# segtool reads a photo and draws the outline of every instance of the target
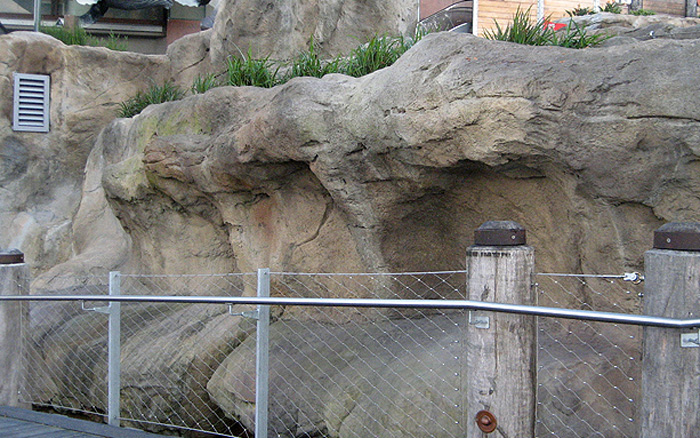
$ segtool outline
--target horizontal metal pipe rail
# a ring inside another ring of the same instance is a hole
[[[252,297],[171,296],[156,296],[122,295],[118,296],[98,295],[36,295],[32,296],[0,296],[0,301],[63,301],[102,302],[187,303],[192,304],[261,305],[329,307],[438,309],[489,311],[504,313],[602,322],[665,328],[700,328],[700,319],[679,319],[618,313],[568,309],[464,300],[373,299],[307,298],[295,298],[273,297],[268,298]]]

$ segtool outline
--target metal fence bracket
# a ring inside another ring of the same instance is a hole
[[[109,314],[110,314],[111,310],[111,302],[108,306],[92,307],[86,307],[85,305],[85,301],[81,301],[81,306],[82,310],[87,311],[93,311],[98,313]]]
[[[490,318],[487,316],[474,311],[469,311],[469,324],[481,329],[490,329]]]
[[[700,347],[700,330],[696,333],[685,333],[681,334],[681,348],[696,348]]]
[[[257,310],[246,311],[240,312],[233,312],[233,304],[228,304],[229,311],[229,315],[234,316],[240,316],[246,318],[257,320],[259,319],[259,311]]]

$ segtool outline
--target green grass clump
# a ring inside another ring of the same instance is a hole
[[[602,9],[602,12],[605,12],[617,14],[621,14],[622,12],[622,8],[620,4],[614,1],[608,1]]]
[[[637,9],[639,10],[630,11],[631,14],[637,16],[647,16],[656,15],[655,11],[643,9]]]
[[[365,44],[358,47],[351,52],[350,56],[345,59],[341,67],[341,72],[350,76],[357,77],[363,76],[385,67],[392,65],[409,47],[407,43],[402,37],[396,38],[392,38],[385,35],[381,36],[375,35]]]
[[[185,96],[185,92],[171,82],[167,82],[162,85],[153,84],[145,92],[139,92],[133,97],[121,103],[118,110],[118,117],[127,118],[132,117],[138,114],[149,105],[179,100]]]
[[[308,50],[301,53],[289,63],[289,70],[283,77],[279,75],[281,64],[273,62],[268,58],[254,58],[250,49],[244,54],[239,51],[240,57],[229,56],[226,61],[226,71],[225,80],[221,81],[213,74],[196,76],[189,91],[193,94],[199,94],[223,85],[240,86],[252,86],[269,88],[299,76],[321,77],[330,73],[342,73],[357,77],[367,74],[392,64],[406,51],[429,32],[419,28],[411,38],[380,36],[375,36],[367,43],[357,48],[346,58],[337,57],[329,61],[323,60],[319,57],[315,41],[311,38]],[[169,81],[161,86],[153,85],[147,90],[121,103],[118,112],[118,117],[133,117],[149,105],[182,99],[186,93]]]
[[[210,74],[202,76],[198,75],[194,80],[190,90],[192,94],[201,94],[213,88],[219,87],[220,84],[214,73],[210,73]]]
[[[588,7],[580,7],[580,4],[578,7],[573,9],[574,10],[569,10],[565,11],[570,17],[579,16],[591,15],[595,13],[595,12],[592,8]]]
[[[495,21],[496,30],[487,30],[484,34],[487,39],[512,42],[529,45],[542,46],[557,46],[580,49],[594,46],[608,38],[602,35],[588,35],[585,28],[571,20],[565,31],[556,32],[552,29],[545,26],[545,22],[551,21],[551,16],[541,20],[534,20],[531,16],[531,7],[524,11],[518,8],[511,23],[504,29]]]
[[[271,88],[279,83],[278,76],[279,66],[275,67],[268,57],[259,59],[253,58],[251,49],[250,48],[245,56],[236,57],[229,56],[226,61],[227,67],[227,85],[238,86],[254,86],[267,88]]]
[[[110,34],[105,40],[88,34],[83,28],[77,26],[71,29],[61,26],[41,26],[40,31],[57,39],[67,45],[77,45],[97,47],[105,47],[112,50],[123,51],[127,51],[127,39]]]
[[[307,51],[301,53],[291,61],[291,66],[284,79],[285,82],[292,78],[305,76],[321,78],[327,74],[340,72],[340,58],[335,58],[330,61],[324,61],[318,56],[316,44],[312,36],[309,43],[309,47]]]
[[[110,32],[110,34],[104,39],[94,38],[100,42],[99,44],[109,49],[117,51],[128,51],[128,37],[120,37]]]
[[[608,38],[607,36],[598,34],[599,35],[588,35],[585,27],[581,26],[572,20],[566,28],[566,29],[559,32],[553,32],[551,45],[577,49],[581,49],[597,45]]]
[[[505,28],[501,28],[498,22],[494,20],[496,30],[486,30],[484,33],[485,38],[492,40],[504,41],[537,46],[550,45],[554,31],[546,28],[543,21],[539,20],[534,20],[531,16],[531,6],[527,10],[523,10],[518,7],[513,18],[512,23],[508,24]]]

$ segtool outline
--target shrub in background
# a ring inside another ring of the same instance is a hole
[[[631,14],[637,16],[646,16],[655,15],[657,14],[653,11],[652,10],[638,9],[639,10],[630,11]]]
[[[78,26],[71,29],[61,26],[41,26],[40,31],[57,39],[67,45],[79,45],[97,47],[105,47],[112,50],[123,51],[127,51],[127,39],[124,37],[118,37],[111,33],[107,38],[103,39],[90,35],[82,28]]]
[[[577,16],[593,15],[595,12],[592,8],[588,7],[583,7],[583,8],[579,6],[579,7],[572,9],[574,10],[569,10],[565,11],[570,17]]]
[[[621,14],[622,12],[622,8],[620,4],[614,1],[611,1],[606,3],[604,7],[602,8],[602,12],[605,12],[617,14]]]

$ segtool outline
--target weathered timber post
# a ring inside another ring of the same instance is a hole
[[[24,383],[25,375],[25,368],[22,344],[22,324],[27,318],[27,305],[21,302],[2,302],[0,306],[0,372],[2,376],[0,380],[0,406],[7,406],[22,407],[19,398],[19,392]],[[28,295],[30,275],[28,265],[24,263],[24,257],[22,253],[16,250],[0,251],[0,294],[5,296],[12,295]]]
[[[696,329],[684,330],[644,327],[643,350],[641,437],[648,438],[697,437],[700,431],[700,332]],[[654,232],[654,248],[645,253],[644,315],[686,319],[700,317],[700,223],[668,223]]]
[[[499,313],[470,312],[467,333],[467,379],[466,420],[467,438],[480,438],[491,432],[496,436],[527,438],[534,438],[536,394],[536,323],[534,317]],[[534,249],[526,245],[525,230],[517,223],[510,221],[490,222],[483,223],[475,232],[475,245],[467,250],[467,299],[471,300],[530,305],[535,305],[535,295],[533,287],[534,267]]]
[[[697,12],[698,5],[697,0],[686,0],[685,3],[685,16],[688,17],[697,18],[698,16],[698,10]]]

